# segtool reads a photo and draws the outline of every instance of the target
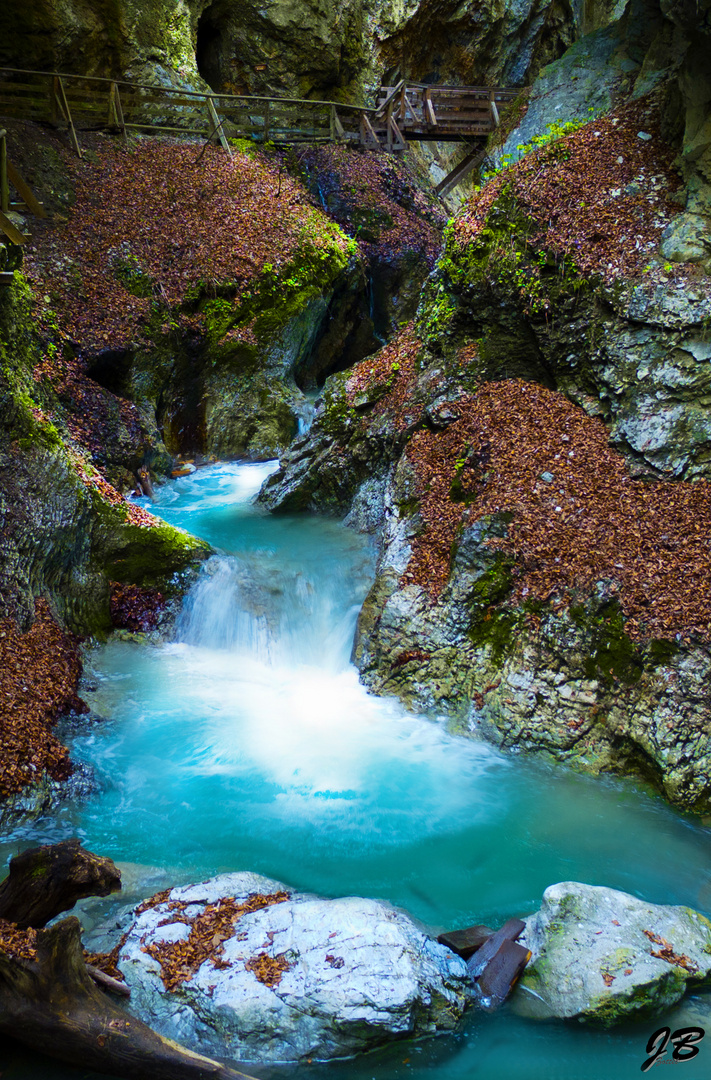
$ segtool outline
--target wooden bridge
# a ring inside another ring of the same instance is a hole
[[[119,132],[157,132],[219,140],[229,153],[229,138],[246,138],[259,143],[291,144],[329,142],[343,142],[392,151],[403,150],[409,140],[482,141],[498,123],[499,107],[516,96],[518,90],[503,88],[431,86],[402,81],[396,87],[383,87],[375,108],[330,101],[291,98],[209,93],[176,88],[118,81],[95,77],[0,68],[0,119],[20,118],[66,125],[75,151],[82,156],[78,132],[89,129],[107,129]]]
[[[470,154],[438,185],[436,192],[443,195],[482,160],[487,136],[499,124],[499,109],[520,92],[511,88],[433,86],[402,81],[394,87],[382,87],[375,108],[320,100],[211,93],[78,75],[0,68],[0,119],[23,119],[65,127],[77,156],[82,157],[80,133],[93,130],[109,130],[128,138],[130,133],[160,134],[217,141],[231,154],[230,139],[246,139],[260,144],[291,145],[322,143],[336,143],[392,152],[404,151],[408,141],[458,141],[470,144]],[[21,235],[6,218],[7,210],[21,206],[35,213],[42,208],[7,159],[3,130],[0,140],[0,230],[16,243]],[[8,178],[23,202],[12,206],[9,202]]]

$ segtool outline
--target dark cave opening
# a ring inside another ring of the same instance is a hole
[[[223,88],[224,80],[223,66],[224,44],[221,21],[215,11],[215,5],[211,5],[203,13],[198,20],[197,29],[196,52],[196,65],[199,73],[212,89],[218,92]]]

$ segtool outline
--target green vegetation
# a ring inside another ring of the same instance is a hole
[[[532,151],[540,149],[546,146],[551,146],[550,152],[544,156],[543,161],[549,164],[554,164],[569,159],[570,153],[562,141],[567,136],[583,127],[588,121],[555,121],[547,125],[545,133],[535,136],[527,143],[517,144],[518,155],[502,155],[496,167],[481,173],[482,184],[486,183],[493,176],[501,172]]]

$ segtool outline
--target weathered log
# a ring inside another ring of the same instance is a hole
[[[501,943],[496,953],[488,963],[475,983],[475,996],[480,1008],[490,1011],[499,1007],[507,998],[531,957],[531,951],[514,941],[505,938]]]
[[[121,875],[111,860],[97,856],[83,849],[77,838],[55,844],[29,849],[12,859],[9,865],[9,875],[0,885],[0,917],[22,929],[43,927],[55,916],[72,908],[79,899],[91,896],[106,896],[121,889]]]
[[[498,931],[486,940],[467,962],[469,976],[476,981],[496,954],[504,941],[514,941],[525,930],[525,924],[521,919],[513,918],[507,921]]]
[[[69,917],[49,928],[38,932],[36,938],[36,959],[25,959],[0,952],[0,1032],[65,1063],[120,1076],[126,1080],[251,1080],[230,1067],[192,1052],[161,1036],[127,1013],[96,987],[87,972],[82,950],[79,920]]]

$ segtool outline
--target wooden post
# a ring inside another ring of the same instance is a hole
[[[9,209],[9,191],[7,171],[7,156],[6,133],[5,128],[0,131],[0,209],[5,215]]]
[[[58,86],[59,80],[56,76],[51,78],[49,92],[50,96],[51,122],[53,126],[56,126],[58,122]]]
[[[122,131],[125,144],[128,146],[128,138],[119,90],[118,85],[114,84],[115,88],[113,98],[116,117],[118,126]]]
[[[406,82],[403,86],[400,97],[400,105],[398,113],[398,118],[400,121],[404,121],[406,116],[407,100],[406,93],[407,95],[407,85]]]
[[[430,96],[431,92],[430,88],[428,88],[424,91],[423,98],[423,108],[425,123],[431,126],[437,126],[437,121],[432,101]]]
[[[393,117],[394,103],[392,99],[387,107],[385,119],[386,127],[386,150],[391,153],[393,150],[393,133],[392,129],[393,123]]]
[[[345,130],[338,116],[335,105],[331,105],[330,110],[330,124],[331,140],[335,142],[345,140]]]
[[[263,142],[266,143],[269,141],[270,127],[270,101],[266,99],[265,104],[264,119],[263,138]]]
[[[490,109],[495,128],[499,126],[500,120],[498,111],[495,99],[494,91],[492,90],[489,95],[490,101]]]
[[[116,105],[117,83],[111,82],[109,90],[108,115],[108,124],[109,128],[119,129],[120,127]]]
[[[366,148],[371,147],[376,149],[380,149],[380,142],[366,114],[362,112],[361,117],[361,143]]]
[[[232,156],[231,149],[225,135],[221,120],[219,117],[215,108],[213,97],[207,97],[209,116],[214,126],[214,130],[218,136],[220,143],[230,157]]]

